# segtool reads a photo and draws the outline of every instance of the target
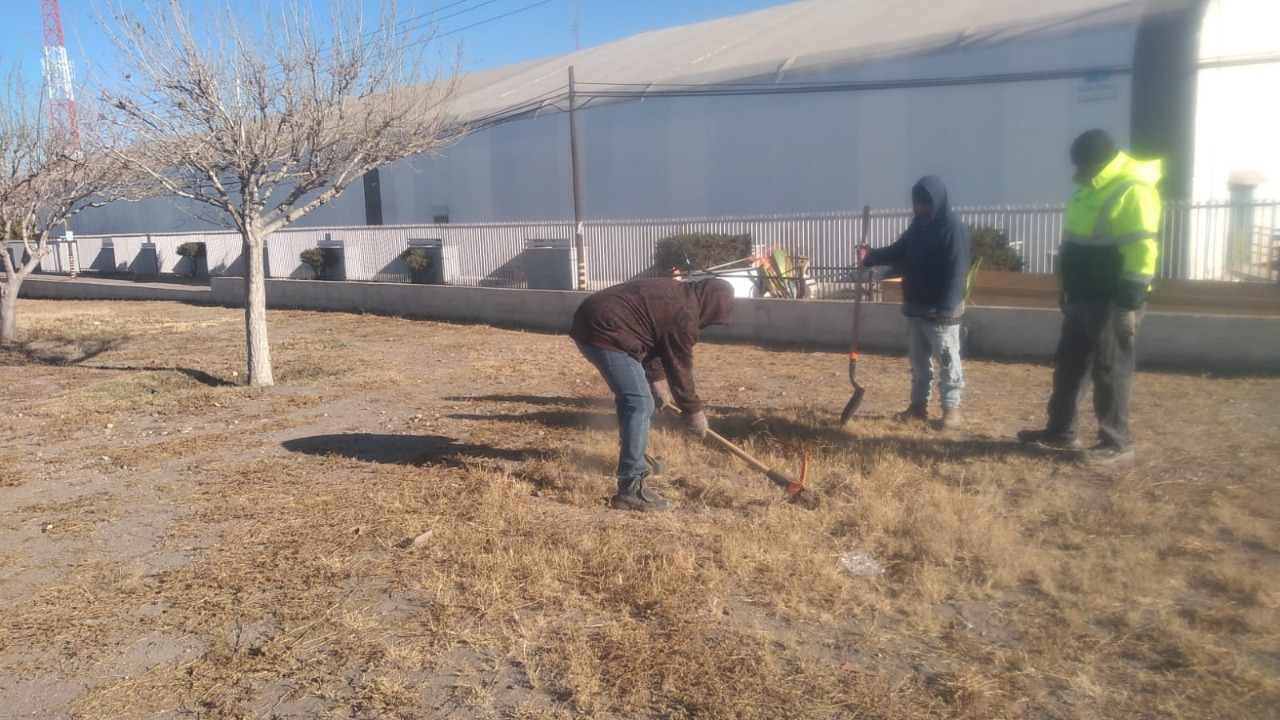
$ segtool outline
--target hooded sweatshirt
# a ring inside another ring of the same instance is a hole
[[[1113,302],[1122,307],[1136,309],[1145,302],[1156,270],[1162,203],[1156,185],[1162,177],[1162,164],[1160,160],[1140,161],[1120,151],[1108,164],[1073,195],[1066,211],[1064,239],[1059,253],[1061,285],[1065,300]]]
[[[931,199],[934,213],[928,218],[916,217],[903,235],[890,246],[869,251],[865,264],[869,266],[882,265],[902,265],[903,302],[902,313],[910,317],[929,318],[958,318],[963,314],[965,285],[970,264],[971,240],[968,226],[950,211],[947,191],[941,180],[934,176],[924,176],[913,188],[913,197],[922,193]]]
[[[696,392],[693,376],[693,347],[698,342],[700,330],[712,325],[729,325],[733,306],[733,288],[727,281],[717,278],[695,282],[684,282],[663,278],[647,278],[634,280],[607,288],[588,296],[574,314],[571,338],[581,344],[630,355],[643,364],[648,381],[668,380],[674,398],[685,413],[696,413],[704,408]]]

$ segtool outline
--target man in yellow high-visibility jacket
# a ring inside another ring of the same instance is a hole
[[[1077,436],[1077,408],[1093,381],[1093,403],[1098,422],[1099,444],[1083,452],[1085,462],[1102,466],[1129,461],[1134,457],[1128,419],[1135,364],[1135,337],[1156,268],[1161,200],[1155,185],[1161,178],[1161,161],[1139,161],[1118,150],[1107,132],[1094,129],[1079,135],[1071,146],[1071,158],[1080,188],[1069,201],[1059,259],[1059,275],[1064,318],[1054,363],[1053,388],[1048,407],[1048,424],[1043,430],[1025,430],[1017,433],[1020,441],[1067,449],[1080,448]]]

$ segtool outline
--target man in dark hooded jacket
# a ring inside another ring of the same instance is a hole
[[[890,265],[902,267],[903,314],[908,318],[909,353],[912,375],[910,406],[898,416],[904,420],[927,420],[933,380],[933,358],[937,358],[940,372],[939,385],[943,411],[943,428],[958,428],[963,422],[960,406],[963,384],[959,327],[964,310],[965,285],[970,264],[970,234],[967,226],[950,212],[947,192],[941,180],[933,176],[925,176],[912,188],[912,198],[915,217],[906,232],[890,246],[873,250],[864,245],[859,247],[858,258],[862,266]]]
[[[614,394],[619,427],[620,449],[616,474],[618,489],[611,502],[615,508],[645,511],[670,510],[672,503],[644,485],[644,479],[658,470],[655,461],[646,454],[651,416],[656,408],[679,407],[688,429],[703,438],[707,433],[707,418],[694,384],[692,351],[702,329],[712,325],[729,325],[733,304],[733,287],[722,278],[688,283],[659,277],[629,281],[592,294],[582,303],[574,315],[571,335],[583,355],[597,368]]]

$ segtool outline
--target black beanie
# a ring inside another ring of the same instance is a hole
[[[1118,153],[1115,143],[1108,133],[1100,129],[1091,129],[1079,135],[1073,142],[1070,149],[1070,155],[1072,163],[1077,166],[1104,165],[1110,162]]]

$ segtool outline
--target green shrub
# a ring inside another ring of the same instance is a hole
[[[983,270],[1001,270],[1019,272],[1024,268],[1024,261],[1020,253],[1012,247],[1003,230],[990,227],[971,228],[971,262],[975,264],[980,263]]]
[[[750,234],[732,235],[708,233],[694,233],[666,237],[656,242],[654,258],[655,265],[660,271],[669,272],[674,268],[683,271],[703,269],[746,258],[751,255],[752,243]]]
[[[429,282],[429,272],[434,263],[427,252],[427,248],[421,247],[411,247],[400,254],[400,259],[404,261],[409,270],[411,281],[418,284],[425,284]]]
[[[198,259],[202,258],[206,256],[206,244],[202,242],[186,242],[179,245],[176,250],[177,256],[189,258],[190,262],[190,274],[193,278],[197,275],[198,267]]]
[[[300,252],[300,260],[312,268],[317,280],[325,279],[325,271],[337,265],[340,259],[339,251],[335,248],[311,248]]]

